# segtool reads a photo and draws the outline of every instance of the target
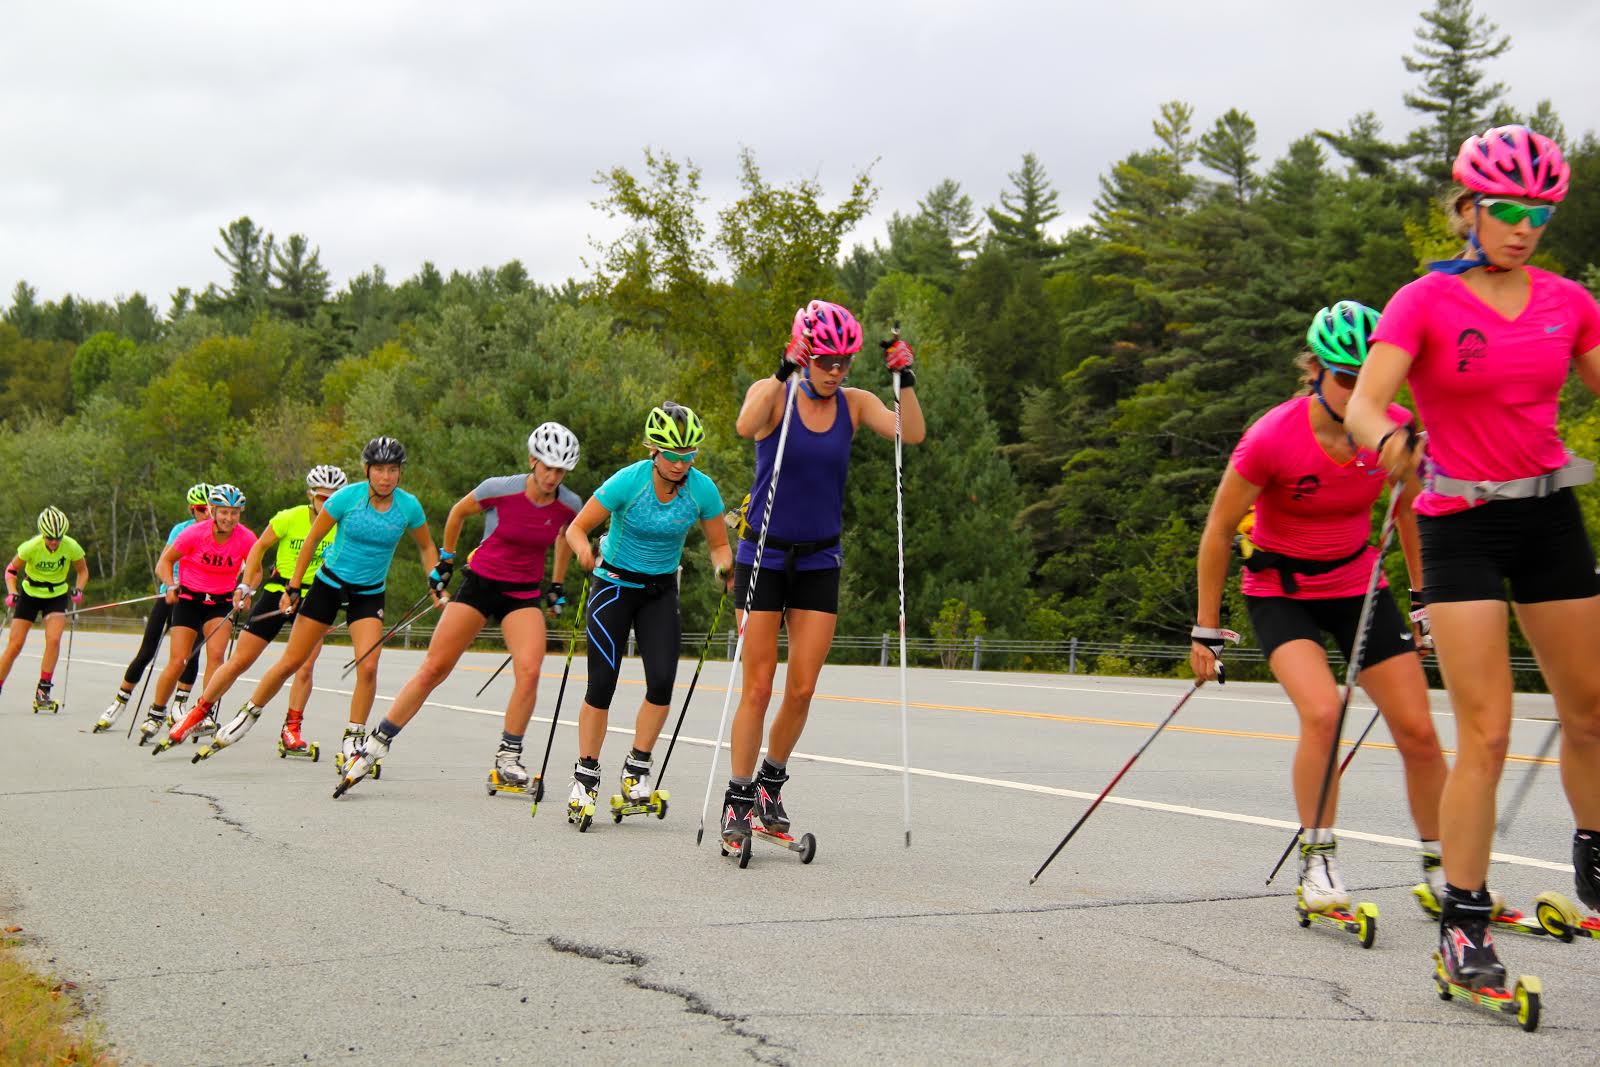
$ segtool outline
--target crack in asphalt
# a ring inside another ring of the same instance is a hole
[[[1298,982],[1305,982],[1325,987],[1332,991],[1333,1001],[1356,1013],[1345,1017],[1353,1021],[1376,1021],[1377,1017],[1353,1001],[1354,993],[1350,988],[1334,979],[1312,975],[1300,975],[1252,970],[1229,960],[1206,953],[1192,946],[1146,934],[1135,934],[1141,939],[1185,952],[1198,959],[1218,965],[1241,976],[1261,978],[1272,978]],[[1297,1018],[1300,1016],[1284,1016],[1284,1018]]]
[[[253,839],[258,839],[256,834],[238,820],[227,815],[223,808],[221,798],[209,794],[186,790],[173,786],[164,791],[172,795],[195,797],[207,801],[212,811],[212,817],[242,834]]]
[[[828,916],[805,918],[740,920],[705,924],[714,927],[734,927],[895,921],[908,919],[975,918],[996,916],[1033,915],[1132,907],[1200,905],[1272,899],[1293,900],[1292,894],[1281,891],[1264,891],[1252,893],[1164,898],[1133,898],[1046,905],[985,909],[936,911],[854,916]],[[1368,891],[1408,888],[1413,882],[1365,887]]]
[[[546,939],[552,950],[611,965],[622,964],[637,969],[623,979],[626,983],[642,990],[662,993],[684,1000],[685,1012],[709,1017],[722,1023],[727,1033],[752,1043],[744,1050],[756,1062],[781,1067],[789,1067],[791,1062],[782,1053],[793,1053],[797,1050],[745,1025],[750,1018],[717,1009],[702,995],[691,990],[648,979],[638,972],[651,963],[649,957],[637,951],[582,943],[557,936],[551,936]]]
[[[521,937],[539,936],[536,932],[516,929],[511,921],[487,914],[469,911],[425,899],[410,890],[377,877],[377,883],[394,891],[404,898],[431,909],[467,918],[476,919],[489,923],[508,936]]]
[[[330,964],[343,964],[358,960],[377,960],[404,956],[419,952],[474,952],[502,947],[491,943],[448,946],[431,944],[357,954],[353,953],[286,961],[267,961],[223,967],[157,971],[111,976],[95,976],[95,985],[173,977],[202,977],[245,972],[299,968]]]

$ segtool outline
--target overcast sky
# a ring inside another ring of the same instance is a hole
[[[1400,98],[1416,81],[1401,65],[1426,0],[1021,2],[707,3],[491,2],[450,5],[340,0],[200,4],[165,0],[7,5],[0,62],[0,307],[20,277],[54,300],[69,291],[104,300],[141,289],[162,307],[176,287],[226,281],[213,251],[218,227],[245,213],[279,236],[305,232],[338,283],[377,262],[397,281],[430,259],[447,271],[520,260],[542,282],[583,275],[589,236],[613,232],[593,206],[595,172],[619,163],[637,169],[646,144],[701,165],[712,212],[735,193],[737,150],[748,145],[770,181],[814,176],[834,198],[869,164],[881,198],[857,236],[868,240],[942,178],[956,178],[979,206],[993,202],[1025,150],[1037,153],[1059,192],[1065,222],[1084,219],[1107,165],[1151,142],[1150,121],[1160,102],[1178,97],[1194,104],[1198,129],[1236,105],[1258,122],[1264,162],[1313,128],[1341,128],[1355,112],[1375,110],[1395,137],[1417,124]],[[1479,0],[1476,7],[1513,36],[1513,49],[1490,67],[1521,110],[1548,96],[1573,134],[1600,126],[1600,76],[1594,74],[1600,5],[1589,0]]]

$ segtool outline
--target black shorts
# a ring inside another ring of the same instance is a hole
[[[1584,527],[1578,501],[1570,488],[1547,497],[1522,500],[1499,500],[1445,516],[1419,516],[1426,600],[1428,604],[1483,600],[1505,601],[1508,581],[1511,601],[1522,604],[1586,598],[1600,593],[1600,583],[1595,574],[1595,555]]]
[[[265,586],[258,594],[249,611],[249,622],[244,631],[267,642],[273,641],[292,617],[280,612],[282,589],[272,589]]]
[[[1269,658],[1276,649],[1288,641],[1304,639],[1323,645],[1325,633],[1331,635],[1348,663],[1365,596],[1320,599],[1246,596],[1245,600],[1258,643],[1264,657]],[[1410,625],[1402,617],[1389,590],[1385,588],[1376,591],[1361,658],[1363,668],[1375,665],[1401,654],[1414,654],[1416,649]]]
[[[542,601],[538,587],[528,591],[521,583],[509,583],[483,577],[468,568],[464,568],[460,587],[451,599],[453,603],[461,604],[471,608],[493,622],[501,620],[507,615],[519,610],[540,608]],[[511,591],[532,592],[532,596],[511,596]]]
[[[185,627],[194,630],[203,635],[211,633],[217,628],[216,624],[208,625],[215,619],[227,616],[232,609],[232,593],[213,594],[203,593],[187,590],[180,590],[179,598],[172,611],[171,628]]]
[[[841,568],[834,567],[826,569],[786,571],[782,569],[762,568],[756,582],[755,597],[751,611],[783,611],[790,609],[814,611],[837,615],[838,608]],[[733,604],[741,610],[745,605],[752,567],[748,564],[736,564],[733,597]]]
[[[65,592],[51,597],[35,597],[19,587],[19,590],[13,615],[14,618],[32,623],[37,621],[39,617],[69,611],[69,594]]]
[[[323,579],[320,570],[306,592],[298,611],[299,615],[324,625],[333,626],[342,607],[345,612],[347,625],[368,618],[382,619],[385,602],[385,592],[336,587]]]

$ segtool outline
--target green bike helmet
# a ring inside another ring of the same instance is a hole
[[[48,539],[58,540],[64,537],[69,527],[69,521],[64,512],[53,506],[49,506],[40,513],[37,518],[37,526],[39,534]]]
[[[655,448],[682,451],[697,449],[705,437],[704,429],[696,414],[690,409],[667,400],[661,405],[652,409],[647,417],[644,436],[647,443]]]
[[[1378,312],[1357,302],[1345,300],[1323,309],[1314,316],[1306,335],[1307,344],[1322,366],[1332,371],[1352,375],[1359,371],[1367,356],[1371,335],[1379,319]]]
[[[210,485],[206,483],[197,483],[188,489],[186,495],[186,502],[189,507],[207,506],[209,502]]]

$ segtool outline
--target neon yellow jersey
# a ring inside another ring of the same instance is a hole
[[[275,566],[277,577],[265,582],[263,587],[276,591],[282,591],[286,582],[291,578],[301,549],[310,532],[313,521],[310,506],[304,504],[279,511],[270,519],[269,526],[277,537]],[[302,580],[303,585],[308,585],[321,565],[325,551],[335,538],[337,531],[337,524],[324,538],[318,546]]]
[[[63,537],[55,551],[49,551],[41,534],[23,543],[17,548],[17,556],[23,561],[24,571],[20,581],[20,590],[35,598],[51,598],[67,593],[70,587],[69,574],[73,563],[84,558],[85,552],[76,540],[69,536]]]

